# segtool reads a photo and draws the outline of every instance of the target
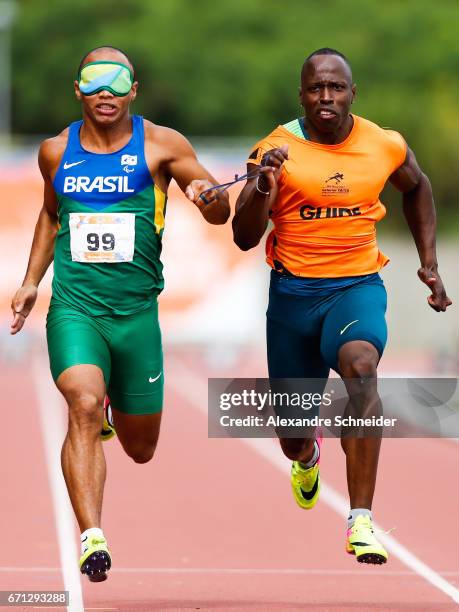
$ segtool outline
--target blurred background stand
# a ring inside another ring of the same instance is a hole
[[[1,0],[0,3],[0,153],[5,150],[9,149],[11,145],[11,30],[17,11],[16,3],[12,0]]]

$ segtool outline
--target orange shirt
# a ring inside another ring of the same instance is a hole
[[[279,191],[270,215],[274,226],[267,239],[266,248],[267,263],[277,270],[284,270],[301,277],[323,278],[365,275],[379,271],[390,260],[377,248],[375,224],[384,217],[386,210],[378,197],[390,175],[405,162],[407,147],[405,141],[397,132],[386,130],[363,118],[353,115],[354,125],[346,140],[336,145],[323,145],[295,135],[282,126],[278,126],[270,135],[256,144],[247,162],[259,165],[265,151],[289,144],[289,159],[283,164],[278,183]]]

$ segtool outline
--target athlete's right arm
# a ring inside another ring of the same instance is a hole
[[[26,273],[23,283],[13,297],[11,306],[13,313],[13,320],[11,326],[11,334],[15,334],[21,330],[37,299],[38,286],[46,271],[53,260],[55,239],[57,232],[57,201],[51,178],[60,161],[63,153],[62,146],[58,138],[44,141],[40,147],[38,160],[44,183],[44,196],[43,205],[36,225]]]
[[[240,249],[246,251],[258,245],[265,231],[269,221],[269,212],[277,197],[278,191],[277,183],[280,173],[281,166],[288,157],[288,145],[279,148],[270,150],[265,153],[259,166],[252,164],[247,164],[247,172],[251,173],[258,169],[260,176],[248,180],[238,197],[236,204],[236,209],[232,224],[234,241]]]

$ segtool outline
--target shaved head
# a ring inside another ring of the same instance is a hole
[[[104,45],[92,49],[85,54],[81,60],[78,69],[78,75],[85,64],[88,63],[87,59],[91,56],[96,55],[95,56],[107,54],[107,53],[111,56],[113,56],[109,58],[113,61],[124,60],[131,69],[135,79],[135,72],[133,64],[130,59],[128,55],[122,50],[116,47],[108,45]],[[92,57],[90,61],[94,61]],[[112,60],[112,57],[116,59]]]
[[[301,74],[301,82],[303,83],[306,75],[311,65],[315,63],[314,59],[323,56],[332,56],[336,58],[345,66],[349,84],[352,84],[353,80],[352,71],[350,64],[346,56],[337,50],[330,48],[326,47],[317,50],[311,53],[306,59],[302,67]]]

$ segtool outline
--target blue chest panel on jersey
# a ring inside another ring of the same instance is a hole
[[[120,150],[112,153],[100,154],[89,152],[82,148],[79,135],[82,121],[75,122],[70,125],[67,146],[54,180],[53,185],[58,197],[68,197],[75,201],[80,202],[95,210],[101,210],[111,205],[131,197],[144,190],[154,183],[145,160],[144,149],[144,135],[143,118],[139,116],[132,116],[132,136],[129,142]]]

